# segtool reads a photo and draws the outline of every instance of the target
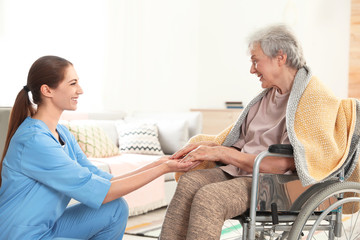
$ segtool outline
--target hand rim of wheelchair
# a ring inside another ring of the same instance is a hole
[[[344,193],[348,193],[348,192],[360,194],[360,184],[353,182],[336,182],[329,185],[306,202],[300,211],[298,216],[294,222],[289,232],[289,239],[298,239],[303,231],[303,227],[304,228],[309,217],[313,214],[315,209],[325,200],[337,194]],[[360,198],[356,197],[356,199],[360,199]],[[338,200],[335,202],[342,201]],[[357,213],[360,214],[360,212]],[[348,198],[343,198],[346,199]]]
[[[352,201],[356,201],[360,203],[360,197],[347,197],[349,198],[342,199],[334,203],[330,206],[324,211],[322,213],[318,218],[314,224],[312,229],[309,232],[307,238],[307,240],[310,240],[313,235],[314,234],[316,229],[320,224],[320,223],[328,214],[328,213],[334,209],[338,208],[339,206]]]

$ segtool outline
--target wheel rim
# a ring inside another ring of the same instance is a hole
[[[314,239],[314,234],[316,230],[320,225],[320,223],[325,219],[323,218],[327,217],[330,212],[335,211],[340,208],[343,204],[348,203],[355,202],[360,203],[360,198],[356,197],[348,197],[350,198],[343,199],[338,201],[334,203],[324,211],[322,213],[319,217],[314,224],[313,228],[310,231],[307,237],[307,240],[316,239],[315,237]],[[343,233],[343,236],[339,237],[334,237],[334,239],[359,239],[360,237],[360,233],[356,233],[354,228],[358,225],[359,213],[358,211],[353,222],[350,223],[350,231],[347,232],[343,223],[341,223],[341,229]],[[333,237],[330,233],[329,235],[327,235],[328,239],[330,239]],[[332,228],[335,226],[331,226]]]
[[[327,218],[323,221],[330,221],[327,223],[333,224],[337,221],[336,229],[338,230],[336,234],[340,233],[339,228],[342,228],[343,233],[342,237],[331,236],[331,231],[329,231],[329,224],[327,226],[327,231],[330,233],[321,238],[321,235],[324,235],[324,226],[321,226],[322,229],[317,228],[316,232],[311,239],[332,239],[358,240],[360,239],[360,235],[358,235],[360,228],[360,211],[357,211],[360,204],[360,184],[352,182],[339,182],[330,185],[312,196],[301,209],[301,210],[296,220],[293,224],[289,233],[289,239],[306,239],[309,232],[313,227],[314,224],[321,214],[324,211],[334,203],[343,199],[356,198],[353,200],[349,200],[344,206],[339,203],[340,213],[337,214],[330,212],[332,219]],[[342,216],[342,212],[346,212],[346,215]],[[352,208],[348,208],[350,203]],[[344,227],[345,224],[346,230]]]

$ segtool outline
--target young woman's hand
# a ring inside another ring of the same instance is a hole
[[[168,170],[168,172],[186,172],[197,166],[202,162],[200,161],[189,161],[185,162],[178,159],[171,159],[167,161],[162,164],[165,164]]]
[[[166,155],[162,156],[160,158],[155,161],[156,165],[156,166],[166,162],[167,160],[168,162],[171,158],[170,157],[172,156]]]
[[[166,172],[184,172],[188,171],[193,168],[200,164],[200,162],[187,162],[187,163],[179,161],[182,159],[172,159],[171,156],[167,156],[167,155],[161,157],[155,161],[153,167],[160,165],[164,165],[166,168]]]

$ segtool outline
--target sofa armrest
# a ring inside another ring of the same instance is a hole
[[[0,107],[0,156],[2,156],[3,151],[7,134],[8,128],[9,119],[10,115],[11,109],[10,107]]]

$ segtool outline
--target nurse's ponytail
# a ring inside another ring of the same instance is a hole
[[[27,84],[20,91],[17,96],[11,111],[7,135],[5,142],[4,149],[1,159],[0,166],[0,187],[1,185],[1,172],[3,160],[7,152],[11,139],[22,122],[29,116],[33,116],[36,112],[36,106],[42,104],[42,99],[40,89],[44,84],[54,89],[59,85],[64,78],[65,71],[68,66],[73,64],[65,59],[55,56],[44,56],[35,61],[31,67],[28,74]]]
[[[7,134],[4,147],[4,150],[2,154],[1,161],[0,169],[0,173],[1,175],[2,163],[8,148],[11,139],[17,129],[27,116],[32,116],[35,112],[35,110],[30,101],[27,86],[23,86],[25,87],[19,92],[17,96],[14,104],[11,111],[8,128]],[[0,179],[0,186],[1,184],[1,177]]]

